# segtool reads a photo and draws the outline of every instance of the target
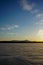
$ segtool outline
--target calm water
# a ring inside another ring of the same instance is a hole
[[[27,60],[32,62],[36,62],[43,63],[43,43],[5,43],[7,44],[3,43],[0,43],[0,59],[7,57],[7,58],[10,57],[14,57],[12,56],[17,57],[19,57]],[[9,55],[11,56],[6,56]]]

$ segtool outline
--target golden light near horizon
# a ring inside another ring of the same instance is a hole
[[[37,36],[39,39],[39,41],[43,41],[43,30],[39,30],[37,34]]]

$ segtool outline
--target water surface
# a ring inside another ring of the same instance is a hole
[[[17,57],[22,58],[31,62],[38,63],[42,63],[43,65],[43,43],[0,43],[0,59],[13,57]]]

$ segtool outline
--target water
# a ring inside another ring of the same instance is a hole
[[[43,65],[43,43],[0,43],[0,59],[4,58],[8,57],[6,58],[11,57],[19,57],[34,63],[39,63],[39,65],[40,65],[41,62]]]

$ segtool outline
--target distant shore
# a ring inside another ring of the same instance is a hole
[[[17,40],[13,40],[11,41],[0,41],[0,43],[43,43],[43,41],[31,41],[25,40],[21,41]]]

